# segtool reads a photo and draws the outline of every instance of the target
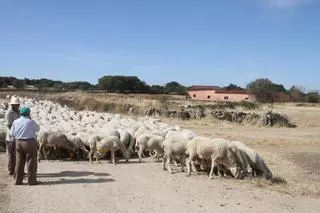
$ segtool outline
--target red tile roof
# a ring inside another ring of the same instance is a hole
[[[187,90],[190,91],[194,91],[209,90],[217,90],[221,88],[217,86],[204,86],[198,85],[194,85],[192,86]]]
[[[216,90],[215,93],[224,94],[250,94],[245,90],[231,90],[219,89],[221,90]]]
[[[243,89],[244,90],[237,89],[239,90],[227,90],[222,88],[218,86],[209,86],[193,85],[195,86],[191,86],[188,90],[189,91],[200,91],[215,90],[216,93],[223,94],[248,94],[248,92],[247,91]]]

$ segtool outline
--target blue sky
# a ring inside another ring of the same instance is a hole
[[[253,79],[266,77],[277,83],[282,83],[287,87],[300,84],[310,90],[320,88],[320,2],[315,0],[160,0],[93,0],[89,1],[73,0],[0,0],[0,76],[8,76],[36,78],[48,78],[67,81],[82,80],[97,84],[97,79],[104,75],[135,75],[150,84],[161,84],[174,80],[187,85],[197,84],[210,85],[224,85],[234,83],[244,86]]]

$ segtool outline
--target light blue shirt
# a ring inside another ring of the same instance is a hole
[[[10,130],[10,136],[17,140],[22,139],[29,139],[33,138],[36,139],[36,132],[39,131],[39,127],[34,120],[33,120],[28,117],[22,116],[18,119],[13,121],[12,126]]]

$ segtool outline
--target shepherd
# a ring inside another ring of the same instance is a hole
[[[9,134],[12,127],[13,122],[20,117],[19,110],[20,103],[18,97],[14,96],[12,96],[11,100],[9,103],[9,105],[11,105],[6,112],[5,117],[7,129],[6,139],[5,139],[7,155],[8,155],[8,167],[9,175],[12,176],[14,175],[16,159],[16,154],[15,143],[14,139],[10,137],[10,134]]]
[[[30,109],[27,107],[21,107],[20,110],[21,117],[13,122],[10,132],[10,136],[13,137],[16,143],[16,164],[14,176],[15,181],[15,185],[22,185],[24,174],[24,166],[27,161],[27,167],[28,185],[35,185],[39,184],[36,177],[37,173],[37,151],[36,132],[39,131],[39,127],[34,120],[31,119],[30,114]]]

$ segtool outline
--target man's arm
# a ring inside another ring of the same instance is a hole
[[[12,117],[9,111],[7,111],[5,115],[6,125],[9,129],[11,129],[13,121]]]
[[[9,134],[10,137],[15,138],[15,122],[13,122],[11,126],[11,128]]]

